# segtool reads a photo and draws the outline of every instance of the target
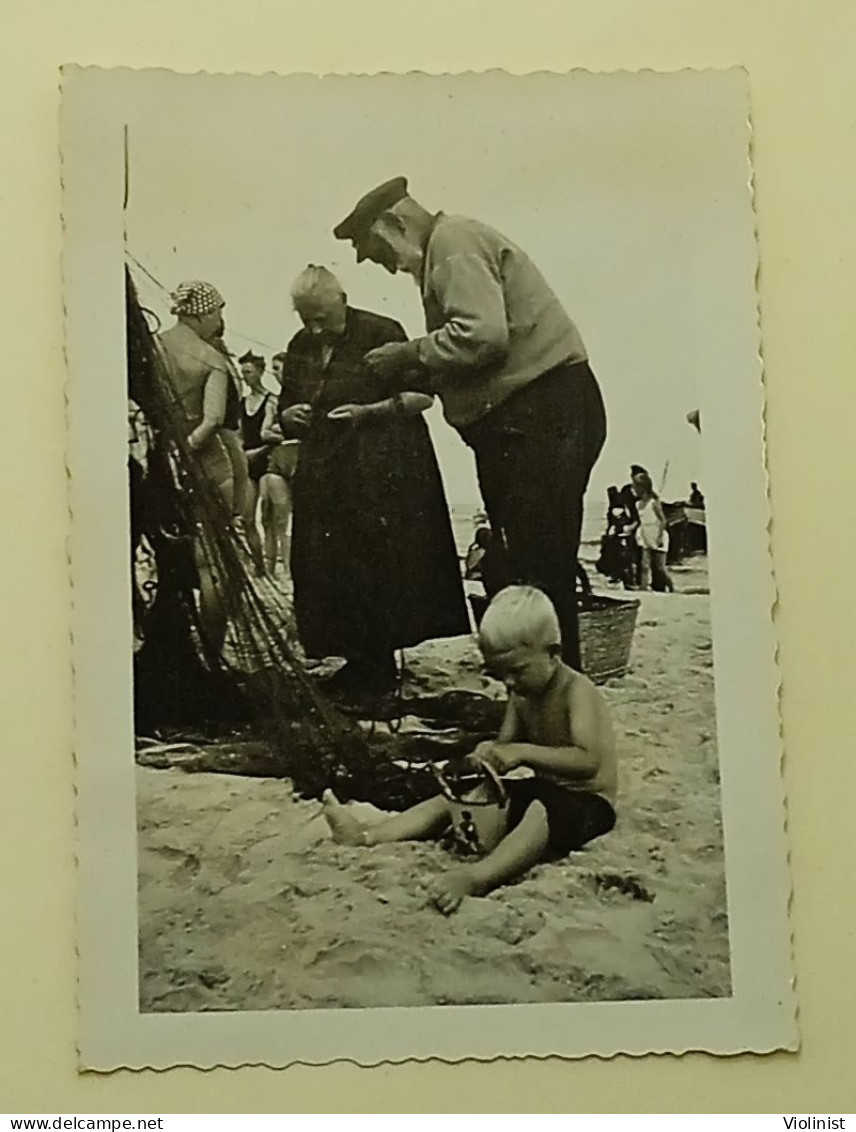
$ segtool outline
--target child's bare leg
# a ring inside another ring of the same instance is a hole
[[[273,520],[273,506],[269,487],[270,475],[263,475],[260,481],[259,490],[259,515],[262,531],[265,572],[272,577],[275,572],[278,548],[278,535]]]
[[[546,810],[541,802],[533,801],[528,807],[521,822],[506,836],[488,856],[473,864],[449,872],[434,885],[433,898],[438,908],[445,914],[455,911],[466,895],[484,895],[505,882],[522,874],[543,858],[548,843],[549,831]]]
[[[241,523],[251,555],[254,566],[258,574],[264,574],[264,559],[262,542],[257,521],[257,514],[259,494],[259,485],[254,481],[248,480],[247,489],[244,496]]]
[[[667,557],[666,552],[658,551],[653,553],[653,567],[657,576],[659,585],[661,585],[666,592],[674,592],[674,584],[667,568]]]
[[[292,510],[291,487],[289,482],[281,477],[271,477],[277,481],[273,486],[273,503],[274,507],[273,522],[277,532],[281,557],[286,573],[290,571],[290,543],[289,524]]]
[[[278,543],[277,532],[268,525],[266,525],[263,517],[263,533],[264,537],[263,542],[265,571],[271,577],[275,574],[278,552]]]
[[[642,552],[642,559],[640,585],[641,590],[647,590],[651,588],[652,576],[652,552],[645,547]]]
[[[278,474],[267,474],[261,479],[262,507],[262,523],[265,536],[265,558],[270,574],[274,574],[278,557],[281,557],[286,573],[289,569],[289,521],[291,513],[291,490],[288,481]]]
[[[336,798],[331,790],[326,790],[323,796],[324,815],[330,827],[334,840],[343,844],[371,846],[384,843],[424,839],[441,834],[450,822],[447,804],[440,795],[422,802],[402,813],[386,819],[376,824],[367,825],[356,818]]]

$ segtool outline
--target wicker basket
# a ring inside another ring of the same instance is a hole
[[[639,605],[638,599],[621,599],[598,595],[586,600],[580,609],[579,618],[580,641],[583,670],[594,682],[601,683],[611,678],[623,676],[627,672]]]

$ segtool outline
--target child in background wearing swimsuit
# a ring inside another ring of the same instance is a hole
[[[669,543],[668,525],[662,505],[648,473],[641,471],[633,476],[633,492],[637,498],[637,511],[640,521],[635,535],[641,551],[641,589],[652,588],[659,591],[674,592],[674,584],[666,566]]]
[[[479,642],[487,670],[505,683],[508,693],[506,712],[496,740],[481,743],[468,761],[487,766],[502,781],[507,797],[494,847],[480,859],[449,871],[435,883],[431,897],[441,912],[452,913],[466,895],[482,895],[519,876],[541,860],[562,857],[612,829],[616,819],[617,768],[614,737],[607,705],[591,681],[562,662],[559,622],[551,602],[541,591],[527,586],[509,586],[496,595],[484,615],[479,630]],[[455,815],[453,804],[440,794],[375,825],[362,824],[327,790],[324,799],[324,812],[335,840],[346,844],[372,846],[384,843],[441,837],[449,831]],[[517,778],[523,767],[531,774]]]

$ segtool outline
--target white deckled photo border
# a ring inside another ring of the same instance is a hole
[[[62,140],[65,304],[68,393],[76,733],[80,1066],[95,1071],[142,1067],[318,1064],[346,1058],[364,1065],[408,1060],[672,1053],[702,1050],[716,1055],[798,1048],[788,907],[790,890],[784,820],[772,566],[769,545],[770,514],[764,454],[764,414],[748,80],[742,70],[681,72],[682,80],[709,84],[711,110],[735,131],[735,158],[745,168],[746,198],[728,242],[735,285],[706,316],[729,329],[723,363],[698,390],[710,538],[711,608],[733,990],[728,999],[143,1015],[137,1003],[137,860],[132,703],[131,595],[128,562],[127,418],[122,237],[124,108],[144,91],[154,97],[160,73],[69,67],[63,77]],[[266,75],[248,79],[294,97],[315,77]],[[615,82],[669,82],[670,75],[616,74]],[[237,75],[205,76],[227,92]],[[479,83],[479,74],[449,77],[457,84]],[[337,82],[371,82],[371,77],[341,77]],[[433,77],[408,75],[402,81],[439,81]],[[509,84],[525,84],[527,76],[508,76]]]

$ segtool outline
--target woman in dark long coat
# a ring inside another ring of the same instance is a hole
[[[363,365],[364,354],[382,344],[407,339],[402,326],[389,318],[349,307],[341,284],[327,269],[311,266],[299,276],[292,290],[295,308],[305,327],[289,342],[283,366],[279,409],[283,435],[302,440],[295,482],[291,560],[298,634],[309,657],[342,656],[349,662],[340,679],[349,690],[383,691],[395,680],[394,650],[430,639],[463,634],[470,630],[449,514],[435,453],[422,414],[433,399],[399,380],[373,376]]]

